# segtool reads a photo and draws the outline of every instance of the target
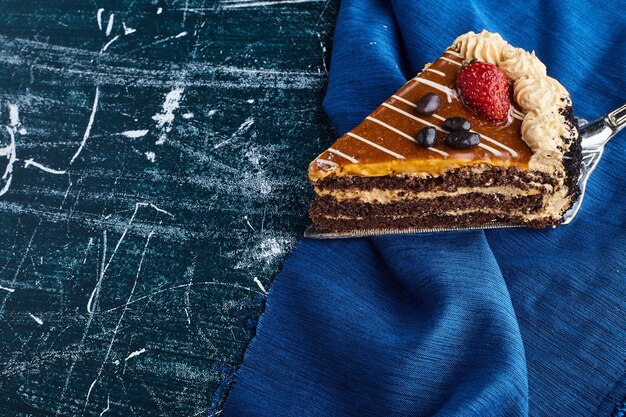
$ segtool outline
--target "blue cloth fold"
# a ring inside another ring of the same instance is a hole
[[[619,410],[626,394],[625,373],[626,345],[626,193],[624,185],[626,144],[623,132],[608,143],[603,159],[590,181],[583,209],[573,224],[550,230],[499,230],[328,241],[301,240],[295,247],[271,289],[265,308],[221,416],[608,416]],[[335,33],[329,85],[324,106],[339,133],[350,129],[453,41],[459,33],[486,28],[500,33],[513,45],[536,50],[549,72],[569,89],[578,115],[590,119],[626,102],[626,20],[618,13],[619,1],[589,2],[526,1],[513,4],[491,0],[462,2],[390,0],[343,0]]]

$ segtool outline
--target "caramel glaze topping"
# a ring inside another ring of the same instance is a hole
[[[526,171],[532,152],[521,137],[521,125],[522,111],[512,101],[513,115],[508,124],[496,124],[474,113],[457,98],[455,80],[463,60],[456,52],[449,50],[415,78],[409,81],[395,94],[384,102],[353,130],[339,138],[331,147],[316,158],[309,166],[309,177],[312,182],[330,175],[339,176],[353,175],[362,176],[378,176],[399,174],[436,175],[452,169],[473,165],[484,164],[505,167],[517,167]],[[470,149],[459,150],[448,147],[444,144],[445,131],[442,127],[444,120],[449,117],[464,117],[472,123],[472,130],[481,135],[481,144]],[[423,116],[415,113],[415,105],[427,92],[435,92],[441,97],[441,108],[433,116]],[[437,128],[437,138],[434,147],[426,149],[416,144],[414,140],[419,130],[431,124]]]

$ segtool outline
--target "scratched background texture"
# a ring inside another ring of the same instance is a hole
[[[240,363],[263,305],[264,291],[307,224],[306,210],[311,194],[306,179],[307,162],[334,139],[320,105],[326,82],[330,40],[339,0],[187,0],[151,1],[1,0],[0,9],[0,345],[0,416],[76,416],[127,415],[201,416],[211,414],[214,390]]]

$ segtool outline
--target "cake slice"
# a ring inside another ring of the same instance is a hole
[[[355,128],[341,137],[310,164],[308,175],[317,196],[310,209],[310,216],[317,230],[338,232],[384,228],[425,228],[465,226],[487,226],[496,222],[502,224],[519,224],[539,228],[559,225],[564,213],[578,196],[577,180],[580,168],[581,152],[579,133],[573,119],[570,95],[560,83],[546,74],[546,68],[534,54],[511,46],[498,34],[483,32],[460,35],[440,58],[431,64],[378,107]]]

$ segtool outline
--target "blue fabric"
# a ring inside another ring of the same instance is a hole
[[[265,309],[221,416],[607,416],[624,411],[626,342],[626,193],[625,188],[626,138],[623,132],[608,143],[604,157],[591,179],[582,212],[573,224],[550,230],[499,230],[329,241],[300,240],[271,289]],[[463,32],[485,28],[502,34],[512,44],[537,51],[550,73],[570,90],[577,115],[590,119],[626,102],[626,22],[618,1],[590,2],[533,1],[505,2],[494,0],[455,2],[439,0],[343,0],[335,33],[328,92],[323,105],[340,134],[351,128]]]

